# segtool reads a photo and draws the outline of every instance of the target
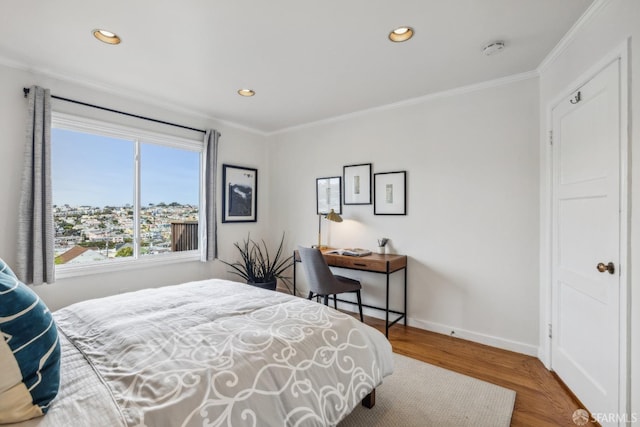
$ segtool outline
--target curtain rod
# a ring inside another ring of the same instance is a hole
[[[199,129],[182,125],[160,120],[121,111],[109,108],[87,103],[80,101],[74,100],[67,98],[51,95],[51,99],[52,98],[63,101],[77,104],[110,112],[119,114],[140,119],[162,124],[184,129],[198,132],[203,133],[207,131]],[[30,88],[23,88],[24,97],[27,97],[30,91]]]

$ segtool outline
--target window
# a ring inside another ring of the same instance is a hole
[[[92,271],[103,266],[114,267],[158,260],[183,259],[198,259],[200,255],[198,246],[199,234],[203,142],[54,113],[52,120],[52,180],[55,235],[55,260],[57,272]]]

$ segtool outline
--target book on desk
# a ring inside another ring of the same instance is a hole
[[[350,256],[359,257],[371,255],[373,253],[369,250],[360,248],[345,248],[341,249],[333,249],[325,252],[325,254],[337,254],[346,256]]]

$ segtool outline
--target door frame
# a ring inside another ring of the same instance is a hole
[[[620,180],[620,265],[618,269],[620,273],[620,296],[619,317],[620,333],[619,364],[620,368],[619,387],[619,414],[628,414],[630,406],[630,335],[629,281],[630,261],[629,241],[630,219],[629,205],[630,197],[630,162],[629,149],[630,145],[629,114],[629,57],[630,41],[627,39],[567,86],[545,107],[546,121],[545,131],[541,137],[543,148],[541,159],[545,166],[541,173],[541,216],[540,229],[541,233],[540,272],[540,340],[538,357],[548,370],[552,367],[551,345],[552,321],[552,267],[553,263],[552,254],[553,230],[556,219],[553,210],[554,189],[553,184],[553,146],[551,142],[553,125],[552,119],[553,109],[572,95],[614,61],[620,61]]]

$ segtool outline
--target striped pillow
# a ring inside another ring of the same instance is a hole
[[[60,348],[56,326],[47,307],[31,289],[19,281],[4,261],[0,258],[0,365],[1,369],[0,382],[0,424],[17,422],[43,415],[58,392],[59,382]]]

